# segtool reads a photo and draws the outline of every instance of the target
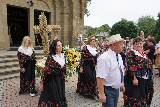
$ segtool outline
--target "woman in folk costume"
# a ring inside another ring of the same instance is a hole
[[[88,97],[95,98],[97,97],[97,92],[96,77],[96,73],[95,69],[97,58],[96,40],[95,36],[91,36],[93,37],[90,37],[88,41],[89,45],[85,45],[82,50],[81,53],[80,69],[78,77],[77,90],[75,91],[81,95]]]
[[[153,95],[153,87],[152,70],[152,63],[150,59],[148,58],[147,57],[143,50],[143,42],[141,38],[138,37],[134,39],[133,44],[133,49],[127,52],[127,69],[126,74],[124,80],[125,89],[124,96],[124,107],[146,107],[150,106]]]
[[[41,93],[38,105],[38,107],[67,107],[66,99],[65,94],[65,75],[66,69],[64,53],[63,55],[62,50],[62,44],[60,40],[54,40],[50,46],[50,53],[46,61],[45,66],[42,71],[44,73],[42,77],[41,86]]]
[[[36,93],[35,88],[35,66],[36,60],[34,51],[32,45],[31,38],[29,36],[25,36],[23,39],[21,46],[18,49],[18,54],[17,54],[20,66],[20,89],[19,94],[31,93],[30,94],[31,96],[35,96]]]
[[[157,69],[158,67],[159,75],[160,78],[160,40],[159,42],[156,46],[156,60],[155,62]]]

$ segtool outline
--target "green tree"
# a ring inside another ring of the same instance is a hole
[[[85,26],[84,28],[85,32],[87,35],[88,36],[95,35],[97,30],[95,30],[97,29],[90,26]]]
[[[127,21],[126,19],[122,19],[122,20],[114,24],[111,29],[110,35],[116,34],[120,34],[123,38],[128,37],[133,38],[137,36],[138,29],[136,25],[131,21]]]
[[[85,33],[89,36],[99,34],[101,32],[109,32],[110,30],[110,28],[108,24],[105,24],[99,27],[96,27],[94,28],[90,26],[86,26],[84,27],[85,31]]]
[[[91,0],[86,0],[85,6],[84,15],[85,15],[89,16],[90,14],[90,10],[89,12],[88,7],[91,3]]]
[[[142,16],[142,17],[138,19],[138,24],[137,22],[138,28],[138,32],[143,31],[144,31],[145,37],[147,37],[149,35],[153,35],[154,37],[154,33],[156,24],[156,20],[151,16]]]
[[[157,42],[160,41],[160,12],[158,15],[159,19],[157,20],[154,33],[155,39]]]
[[[110,32],[110,28],[111,29],[108,24],[105,24],[97,28],[97,33],[96,31],[97,34],[101,32]]]

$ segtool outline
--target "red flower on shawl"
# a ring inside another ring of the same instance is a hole
[[[135,72],[139,69],[137,67],[133,66],[132,67],[131,65],[130,70]]]
[[[49,65],[53,65],[54,62],[51,60],[49,61],[48,62]]]
[[[48,67],[44,67],[43,70],[44,74],[45,73],[49,72],[49,68]]]

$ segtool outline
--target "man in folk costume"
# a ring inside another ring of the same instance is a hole
[[[120,35],[121,34],[117,34],[110,37],[109,38],[109,49],[98,57],[97,64],[97,72],[96,72],[98,91],[99,91],[98,98],[99,96],[99,101],[102,102],[103,107],[117,107],[118,100],[119,94],[119,90],[120,88],[123,92],[125,89],[123,83],[124,67],[122,59],[120,54],[119,54],[123,49],[123,40]]]

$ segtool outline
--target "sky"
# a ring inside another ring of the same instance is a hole
[[[119,21],[123,18],[128,19],[126,20],[137,22],[138,19],[143,16],[148,16],[148,15],[152,16],[156,19],[158,18],[157,16],[160,11],[160,0],[92,0],[90,6],[89,4],[88,8],[90,12],[90,15],[87,17],[85,14],[84,24],[88,26],[97,27],[98,27],[104,24],[108,24],[110,27],[115,23]]]

